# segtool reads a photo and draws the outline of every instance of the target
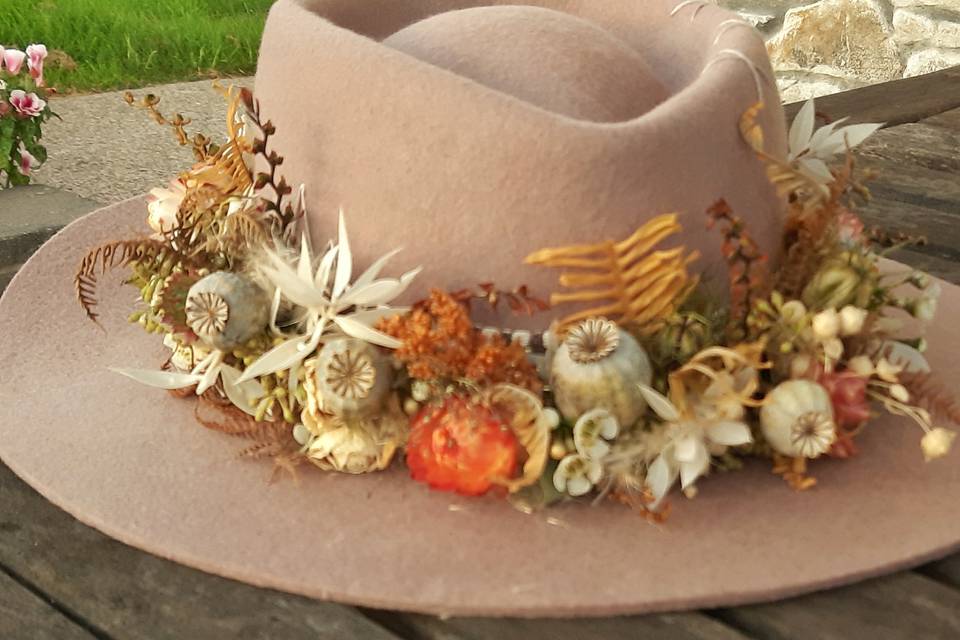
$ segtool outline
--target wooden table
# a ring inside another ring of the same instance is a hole
[[[715,610],[592,620],[437,619],[432,617],[348,607],[260,589],[204,573],[134,550],[83,525],[41,497],[0,464],[0,639],[63,640],[92,638],[207,639],[288,639],[344,638],[446,640],[493,638],[500,640],[568,640],[590,638],[740,639],[745,638],[960,638],[960,554],[920,568],[842,588],[775,603]],[[877,134],[860,152],[863,165],[882,173],[872,188],[876,198],[866,222],[929,236],[927,247],[900,252],[898,258],[960,284],[960,67],[933,75],[840,94],[818,102],[820,110],[836,118],[849,115],[856,121],[887,121],[894,125]]]

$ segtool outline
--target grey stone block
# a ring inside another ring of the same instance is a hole
[[[22,263],[44,242],[65,225],[100,206],[97,202],[55,188],[39,185],[31,185],[0,191],[0,274],[4,268]]]

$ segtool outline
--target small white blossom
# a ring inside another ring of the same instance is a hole
[[[895,383],[899,380],[898,376],[902,372],[904,367],[900,365],[892,363],[886,358],[880,358],[877,363],[875,369],[876,375],[882,380],[888,382]]]
[[[913,315],[918,319],[925,322],[930,322],[935,318],[941,293],[941,288],[939,284],[933,284],[925,290],[923,294],[915,301],[913,309]]]
[[[783,305],[780,311],[782,318],[789,323],[793,324],[797,324],[801,322],[807,314],[807,310],[803,302],[796,300],[791,300]]]
[[[829,360],[837,361],[842,358],[844,351],[844,346],[842,340],[839,338],[835,337],[827,340],[823,343],[824,354]]]
[[[619,432],[619,424],[615,416],[603,408],[590,411],[582,415],[577,421],[573,429],[574,441],[577,451],[586,458],[593,460],[601,460],[610,450],[610,446],[607,441],[615,439]]]
[[[929,461],[946,456],[950,450],[953,442],[957,434],[952,431],[938,427],[927,432],[921,440],[921,447],[925,460]]]
[[[576,497],[589,493],[602,477],[604,471],[599,461],[589,459],[578,453],[574,453],[563,458],[558,465],[553,477],[553,482],[557,491]]]
[[[815,315],[812,321],[812,327],[815,337],[822,341],[828,340],[837,336],[840,330],[840,317],[835,309],[828,309]]]
[[[894,384],[889,388],[890,396],[899,402],[906,403],[910,401],[910,395],[907,389],[902,384]]]
[[[871,359],[865,355],[859,355],[849,360],[847,364],[848,369],[860,376],[865,377],[869,377],[873,375],[875,371],[874,365]]]
[[[847,305],[840,312],[840,332],[846,336],[858,335],[863,329],[868,313],[865,309],[858,308],[852,305]]]

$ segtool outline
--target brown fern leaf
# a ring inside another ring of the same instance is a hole
[[[265,245],[269,239],[268,231],[258,217],[258,212],[246,211],[238,211],[225,219],[222,232],[218,238],[223,247],[232,253],[245,252],[251,248]]]
[[[205,427],[232,436],[248,440],[258,445],[287,445],[293,442],[292,434],[290,425],[282,420],[258,422],[251,416],[237,408],[221,396],[219,391],[214,387],[198,398],[195,413],[196,418]]]
[[[99,324],[95,308],[98,303],[96,291],[99,276],[111,269],[129,264],[134,261],[153,260],[168,252],[169,248],[159,241],[151,238],[116,241],[98,247],[88,253],[83,259],[76,272],[74,282],[77,299],[89,319]]]
[[[281,473],[286,472],[296,481],[296,470],[303,458],[299,451],[299,446],[292,436],[290,425],[282,420],[267,422],[259,422],[233,405],[222,397],[219,391],[214,388],[198,398],[195,408],[195,415],[199,423],[209,429],[235,437],[247,440],[251,443],[237,452],[238,457],[252,459],[273,458],[274,466],[270,482],[276,481]]]
[[[658,244],[681,230],[676,213],[657,216],[642,226],[630,237],[618,243],[610,241],[594,244],[542,249],[527,257],[525,263],[576,270],[562,272],[559,278],[560,285],[575,291],[551,294],[551,306],[572,303],[597,303],[594,307],[569,314],[560,320],[561,326],[568,326],[589,317],[602,316],[626,325],[634,326],[642,334],[654,333],[696,284],[697,279],[688,275],[687,266],[699,256],[696,252],[688,253],[682,248],[653,251]]]
[[[928,372],[902,372],[898,377],[900,383],[907,389],[910,394],[912,404],[928,411],[931,415],[948,420],[956,425],[960,425],[960,404],[951,390],[932,373]]]

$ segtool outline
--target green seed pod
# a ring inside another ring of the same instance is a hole
[[[269,297],[261,287],[246,277],[235,273],[220,271],[206,276],[193,285],[188,292],[186,304],[187,323],[200,338],[217,349],[230,350],[243,344],[265,328],[268,322],[270,305]]]
[[[393,374],[389,359],[383,356],[375,346],[361,340],[350,338],[331,340],[323,346],[317,358],[315,377],[317,392],[323,410],[348,419],[369,416],[381,409],[390,391]]]
[[[638,388],[638,382],[649,385],[652,379],[652,368],[647,354],[632,336],[612,322],[601,318],[590,318],[571,330],[564,341],[557,349],[551,365],[551,382],[557,407],[567,420],[575,421],[586,412],[600,408],[608,410],[616,417],[620,425],[629,426],[635,423],[645,410],[646,404]]]

